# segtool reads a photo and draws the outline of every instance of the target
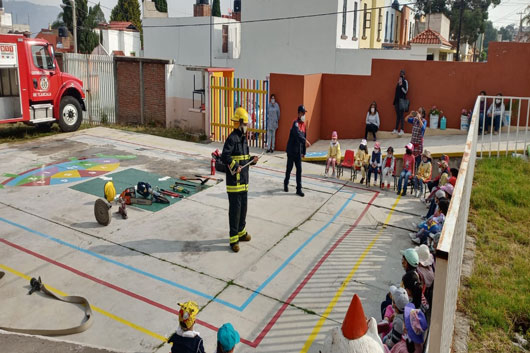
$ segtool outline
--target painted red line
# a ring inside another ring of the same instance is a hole
[[[143,302],[178,316],[178,311],[174,309],[145,297],[125,289],[103,280],[90,275],[81,271],[59,262],[45,256],[13,243],[0,237],[0,242],[33,256],[52,264],[92,281],[112,289],[116,291]],[[210,329],[214,331],[218,331],[217,327],[197,318],[196,323],[202,326]],[[242,342],[250,346],[252,346],[251,342],[242,338],[240,342]]]
[[[279,318],[288,306],[295,298],[301,291],[320,267],[331,254],[345,238],[347,236],[355,229],[374,201],[379,194],[380,193],[376,191],[374,195],[355,222],[333,245],[306,276],[304,279],[290,296],[287,300],[273,317],[254,341],[252,347],[257,347]]]
[[[301,291],[325,261],[342,242],[358,225],[371,206],[373,202],[379,195],[379,191],[373,191],[375,193],[353,225],[335,242],[321,259],[317,263],[298,286],[291,294],[260,333],[254,341],[250,341],[241,337],[241,342],[256,349],[286,309]],[[110,283],[90,275],[64,264],[37,253],[8,241],[8,240],[0,238],[0,242],[57,266],[71,272],[131,297],[163,310],[174,314],[178,316],[178,311],[169,307]],[[200,325],[214,331],[218,331],[217,327],[199,319],[195,321]]]

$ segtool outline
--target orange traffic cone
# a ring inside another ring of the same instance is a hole
[[[349,307],[342,325],[342,333],[347,339],[352,340],[360,338],[364,336],[368,330],[368,326],[362,305],[360,299],[356,293],[353,297]]]

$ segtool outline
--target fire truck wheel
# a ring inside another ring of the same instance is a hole
[[[64,96],[61,100],[60,106],[59,117],[59,121],[58,121],[60,128],[63,132],[69,132],[76,131],[79,127],[82,121],[82,110],[80,104],[77,99],[71,96]]]

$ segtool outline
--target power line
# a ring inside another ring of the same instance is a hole
[[[223,23],[223,25],[228,25],[243,24],[252,23],[271,22],[288,20],[320,17],[327,16],[340,15],[346,13],[364,12],[364,9],[357,9],[359,10],[354,10],[331,12],[305,15],[291,16],[272,18],[250,20],[240,21],[233,23]],[[203,24],[186,24],[164,25],[156,25],[142,26],[145,28],[165,28],[169,27],[173,28],[190,27],[197,27],[210,26],[215,24],[205,23]],[[392,8],[392,4],[388,6],[384,6],[378,7],[367,8],[367,10],[375,10],[379,9]],[[401,4],[404,6],[411,5],[415,5],[416,3],[411,2],[409,3]]]

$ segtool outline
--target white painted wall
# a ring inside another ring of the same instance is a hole
[[[229,66],[226,61],[232,58],[238,58],[240,53],[241,24],[235,20],[220,18],[212,18],[213,29],[210,33],[210,17],[183,17],[181,18],[166,18],[160,19],[144,18],[143,22],[144,28],[144,52],[146,57],[160,58],[174,60],[176,64],[194,66],[210,66],[210,35],[212,39],[212,66]],[[222,53],[222,25],[229,25],[229,53]],[[153,28],[148,26],[163,26]]]
[[[327,73],[371,75],[372,58],[407,60],[426,60],[426,49],[418,48],[410,50],[354,49],[359,47],[359,41],[352,41],[353,31],[353,12],[347,15],[347,40],[341,40],[342,28],[342,0],[245,0],[242,15],[242,23],[230,19],[214,18],[211,62],[211,66],[235,68],[235,77],[255,79],[265,79],[272,73],[299,74]],[[199,67],[210,67],[210,17],[185,17],[183,18],[144,18],[144,56],[173,60],[175,64],[168,77],[167,90],[168,111],[167,120],[169,125],[173,124],[198,130],[204,125],[204,115],[190,111],[192,104],[193,76],[195,75],[199,84],[199,72],[186,71],[186,66]],[[248,22],[252,20],[338,12],[341,14],[335,15],[274,21]],[[222,24],[229,24],[229,54],[222,53]],[[357,37],[359,37],[360,25],[362,16],[358,16]],[[348,9],[354,9],[354,0],[348,0]]]
[[[103,39],[101,44],[102,44],[110,55],[114,51],[123,51],[126,56],[131,56],[131,52],[134,52],[136,57],[140,55],[141,47],[140,32],[123,31],[102,29],[104,30],[101,30]]]
[[[359,10],[361,5],[359,0],[337,0],[337,12],[340,13],[336,16],[330,16],[330,20],[335,20],[337,28],[336,43],[336,48],[347,49],[359,49],[359,26],[362,22],[360,20],[362,16]],[[346,24],[346,32],[345,34],[346,38],[342,38],[344,1],[347,1]],[[354,22],[355,18],[357,23],[355,33],[354,32]],[[355,16],[355,4],[357,4],[357,16]]]
[[[410,50],[385,50],[375,49],[345,50],[337,49],[336,56],[335,73],[358,75],[371,75],[372,59],[406,60],[413,60],[424,61],[427,53],[427,48],[414,48]]]

